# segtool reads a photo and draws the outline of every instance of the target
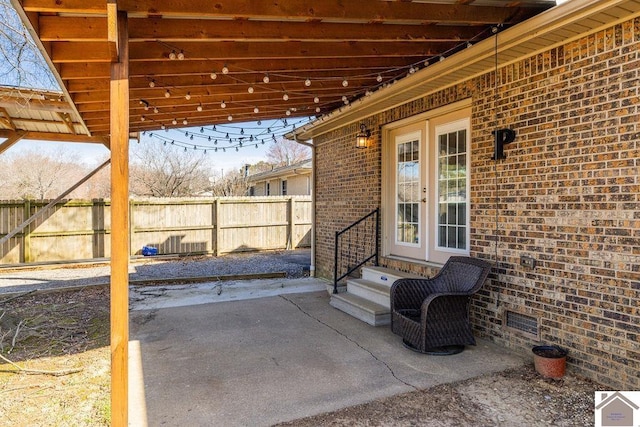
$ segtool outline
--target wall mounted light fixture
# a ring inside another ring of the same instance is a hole
[[[358,148],[363,149],[368,147],[368,141],[371,135],[371,131],[367,129],[365,124],[361,123],[363,124],[360,124],[360,131],[356,136],[356,148]]]

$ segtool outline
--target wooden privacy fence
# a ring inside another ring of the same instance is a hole
[[[311,245],[311,198],[307,196],[273,197],[241,197],[177,199],[173,198],[130,200],[130,239],[131,255],[140,255],[143,245],[157,248],[159,254],[219,254],[247,251],[294,249]],[[106,258],[110,256],[110,201],[101,199],[62,201],[0,247],[0,263],[9,264]],[[16,201],[0,201],[0,239],[40,209],[47,205],[47,201],[20,200]]]

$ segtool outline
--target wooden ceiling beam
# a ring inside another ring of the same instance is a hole
[[[185,42],[180,45],[186,57],[185,61],[170,61],[174,62],[184,62],[194,60],[215,60],[226,61],[240,59],[252,59],[257,60],[272,59],[368,57],[412,57],[427,58],[456,47],[457,43],[447,42],[422,42],[418,43],[408,42],[381,43],[373,42],[333,42],[329,43],[297,42],[264,43],[256,42],[231,42],[205,43]],[[52,42],[52,59],[53,63],[74,62],[110,62],[110,54],[107,43],[91,42],[66,43],[62,42]],[[129,46],[131,56],[129,61],[169,61],[170,48],[161,43],[133,43]]]
[[[347,23],[253,21],[207,20],[200,19],[186,20],[152,18],[130,19],[131,24],[129,42],[160,41],[171,43],[187,42],[242,41],[311,41],[320,42],[343,41],[374,41],[385,42],[406,41],[410,42],[431,41],[465,41],[475,37],[487,27],[453,25],[449,26],[421,25],[406,25]],[[44,41],[70,41],[79,42],[104,41],[108,30],[107,21],[100,17],[75,17],[41,16],[39,20],[40,26],[40,39]]]
[[[260,73],[238,74],[232,77],[221,75],[214,81],[208,76],[180,76],[152,79],[148,77],[140,77],[130,78],[131,91],[150,90],[156,93],[158,97],[163,97],[166,89],[181,91],[182,95],[191,90],[200,90],[205,87],[212,88],[224,89],[233,87],[236,91],[247,91],[250,86],[256,91],[295,90],[312,91],[319,88],[334,87],[342,86],[343,79],[347,79],[350,85],[376,85],[376,73],[363,75],[361,70],[351,70],[343,72],[327,71],[319,73],[308,72],[306,77],[310,79],[311,85],[307,87],[304,83],[304,77],[290,78],[286,76],[271,75],[269,84],[264,84],[262,80],[264,75]],[[68,93],[79,93],[89,91],[106,91],[110,88],[108,80],[102,79],[92,80],[72,80],[67,83]],[[149,84],[153,80],[155,88],[150,88]]]
[[[104,138],[99,136],[93,136],[78,134],[55,133],[27,131],[23,137],[25,139],[43,141],[68,142],[85,143],[97,143],[104,144],[105,142]],[[0,130],[0,138],[9,138],[16,134],[14,131]]]
[[[239,73],[243,74],[248,70],[262,73],[267,72],[274,74],[300,73],[301,76],[311,73],[319,72],[360,73],[364,70],[376,72],[406,66],[407,62],[404,58],[394,57],[378,57],[356,58],[345,57],[340,59],[330,58],[298,58],[283,60],[270,59],[257,61],[247,60],[224,61],[220,60],[141,62],[132,62],[130,77],[157,76],[176,76],[201,75],[207,78],[212,71],[216,71],[219,78],[223,77],[219,71],[226,62],[230,70],[229,76],[234,76]],[[61,64],[60,72],[65,80],[76,80],[100,78],[109,79],[109,67],[107,63],[87,63],[77,62]]]
[[[526,7],[481,6],[461,4],[443,4],[401,1],[341,0],[325,0],[321,1],[303,0],[291,0],[284,2],[277,2],[266,0],[226,0],[213,2],[209,0],[176,0],[159,4],[154,0],[119,0],[118,5],[120,10],[128,12],[130,18],[141,17],[184,17],[222,19],[255,19],[297,21],[386,22],[459,23],[463,22],[481,25],[486,24],[508,23],[516,19],[521,20],[523,16],[532,16],[552,6],[552,1],[541,5],[537,4]],[[95,15],[106,16],[106,2],[102,0],[22,0],[24,11]]]
[[[25,131],[6,131],[0,130],[0,137],[6,139],[0,145],[0,154],[7,150],[21,140],[28,133]]]
[[[205,18],[254,19],[314,21],[335,21],[384,22],[395,21],[433,23],[468,23],[480,25],[487,24],[507,23],[513,18],[515,9],[535,14],[549,7],[535,7],[519,8],[492,6],[458,5],[401,1],[341,0],[292,0],[276,2],[267,0],[219,0],[215,2],[208,0],[176,0],[160,4],[153,0],[122,0],[118,2],[122,10],[128,11],[131,17],[196,17]]]

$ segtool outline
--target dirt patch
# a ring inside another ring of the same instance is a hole
[[[417,426],[425,425],[439,427],[480,426],[593,426],[594,392],[602,387],[587,379],[571,376],[567,376],[560,380],[543,379],[534,371],[533,366],[529,365],[507,371],[391,397],[329,413],[281,424],[279,426],[309,427],[314,426]]]
[[[0,424],[16,426],[96,426],[109,425],[110,417],[109,316],[109,293],[107,287],[95,287],[76,291],[43,293],[0,298],[0,355],[12,362],[0,361]]]
[[[106,287],[94,287],[75,291],[42,293],[10,299],[0,297],[0,354],[24,368],[59,372],[78,371],[60,376],[18,373],[13,365],[0,361],[0,423],[15,426],[108,426],[110,419],[109,372],[109,293]],[[520,368],[379,400],[330,413],[285,423],[281,426],[486,426],[574,426],[593,425],[594,391],[604,388],[586,379],[569,375],[560,380],[543,379],[534,370],[531,364]]]

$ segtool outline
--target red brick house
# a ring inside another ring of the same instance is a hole
[[[333,279],[335,233],[377,208],[381,208],[380,266],[431,276],[451,254],[466,254],[494,262],[493,273],[472,302],[472,319],[476,333],[510,348],[528,352],[538,343],[556,344],[568,349],[570,368],[614,389],[640,389],[640,123],[640,3],[636,1],[569,1],[400,80],[361,100],[301,128],[291,137],[314,143],[315,215],[314,262],[317,276]],[[363,125],[371,133],[366,150],[355,148],[355,140]],[[504,159],[494,146],[500,137],[504,143]]]

